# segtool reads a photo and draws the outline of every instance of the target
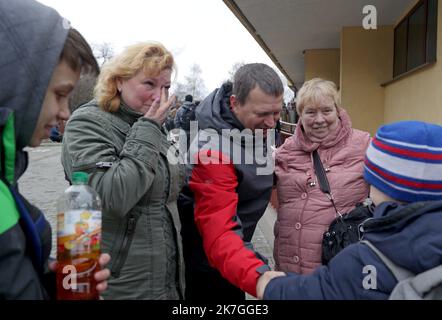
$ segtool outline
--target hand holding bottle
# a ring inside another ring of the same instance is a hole
[[[100,262],[101,230],[101,201],[98,195],[88,184],[88,174],[84,172],[74,172],[72,176],[72,186],[66,189],[57,204],[57,263],[56,267],[57,289],[57,299],[64,300],[94,300],[99,299],[99,291],[106,285],[97,283],[107,274],[100,274],[101,266]]]
[[[110,255],[106,253],[102,253],[99,258],[99,262],[100,268],[101,270],[94,273],[94,277],[97,283],[96,290],[100,293],[106,290],[107,288],[107,280],[110,276],[110,270],[104,267],[110,262],[111,257]],[[49,269],[54,272],[56,271],[57,267],[57,261],[53,261],[49,263]]]

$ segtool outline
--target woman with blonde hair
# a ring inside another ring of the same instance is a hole
[[[183,181],[184,169],[177,165],[178,161],[169,161],[171,144],[167,139],[163,125],[169,108],[174,102],[175,96],[168,98],[168,90],[171,84],[171,75],[174,69],[174,60],[170,52],[159,43],[148,42],[130,46],[103,66],[95,88],[95,99],[77,109],[67,124],[63,141],[62,162],[68,178],[77,170],[89,172],[89,184],[100,194],[103,205],[103,228],[102,251],[110,253],[113,258],[110,265],[111,273],[109,288],[103,298],[110,299],[183,299],[183,266],[179,219],[176,204],[177,196]]]
[[[277,189],[279,204],[277,220],[275,224],[275,235],[274,254],[277,270],[305,274],[309,274],[321,263],[322,243],[323,234],[337,214],[347,212],[368,196],[368,187],[363,178],[364,155],[370,141],[369,133],[352,128],[350,118],[345,110],[340,107],[339,94],[333,82],[317,78],[304,83],[297,96],[297,111],[300,117],[294,135],[286,140],[276,153],[276,165]],[[313,161],[313,153],[317,149],[327,176],[334,199],[336,210],[326,194],[321,191]]]

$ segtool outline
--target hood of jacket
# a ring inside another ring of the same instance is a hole
[[[419,273],[442,264],[442,201],[435,201],[431,202],[419,202],[402,205],[392,202],[384,202],[375,208],[374,215],[374,219],[367,221],[367,225],[364,223],[365,232],[363,237],[370,241],[382,252],[395,263],[415,273]]]
[[[17,179],[24,170],[25,156],[22,150],[29,142],[35,129],[47,88],[54,70],[58,62],[69,28],[68,24],[56,11],[33,0],[0,0],[0,47],[2,51],[0,58],[0,108],[14,114],[14,121],[16,145],[16,163]]]
[[[201,102],[196,109],[196,119],[198,122],[199,129],[214,129],[221,134],[221,129],[237,129],[242,130],[245,128],[233,113],[230,108],[230,97],[232,94],[232,82],[225,82],[220,88],[216,89]]]
[[[16,0],[12,1],[0,0],[0,45],[2,52],[0,59],[0,107],[9,109],[14,112],[15,122],[16,140],[18,149],[25,147],[29,142],[35,128],[48,85],[54,70],[58,62],[69,29],[63,26],[63,18],[53,9],[32,0]]]

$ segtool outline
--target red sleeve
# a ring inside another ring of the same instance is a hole
[[[195,223],[202,237],[204,249],[210,264],[221,272],[222,276],[236,286],[256,297],[256,286],[257,280],[260,275],[256,269],[266,264],[259,259],[253,251],[245,247],[242,237],[241,227],[235,220],[238,198],[236,191],[238,183],[234,165],[229,163],[207,164],[197,163],[193,169],[189,184],[189,188],[193,191],[195,199]]]

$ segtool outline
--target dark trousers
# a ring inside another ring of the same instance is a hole
[[[213,269],[208,272],[200,272],[193,270],[186,270],[186,287],[185,300],[196,301],[208,301],[212,302],[227,301],[245,301],[245,293],[240,289],[233,285],[221,276],[221,275],[217,270]]]
[[[178,199],[178,206],[182,227],[181,231],[183,247],[183,252],[185,264],[185,277],[186,283],[185,296],[185,300],[218,302],[219,301],[245,301],[245,293],[222,277],[218,270],[210,267],[203,249],[201,237],[194,223],[193,214],[193,200],[189,187],[184,187]]]

